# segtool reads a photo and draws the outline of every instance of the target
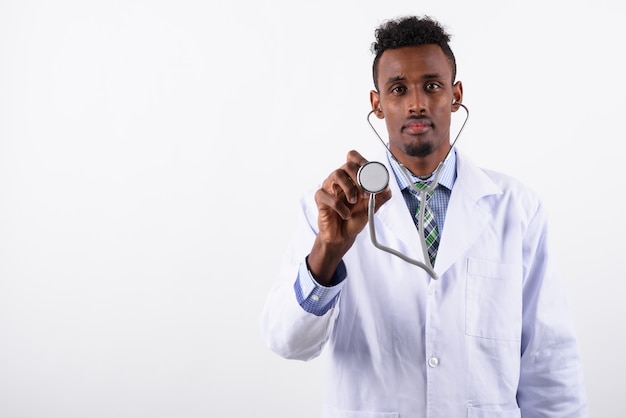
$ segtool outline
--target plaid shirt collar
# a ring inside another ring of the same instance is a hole
[[[454,148],[447,158],[446,163],[439,178],[439,185],[446,187],[448,190],[452,190],[452,188],[456,179],[456,152]],[[400,190],[403,190],[407,188],[412,192],[414,192],[405,178],[397,161],[392,157],[388,150],[388,160],[393,171]],[[407,170],[411,180],[415,182],[422,181],[428,181],[433,179],[434,175],[430,178],[426,180],[422,180],[415,176],[409,171]]]

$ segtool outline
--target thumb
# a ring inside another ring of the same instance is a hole
[[[385,203],[391,199],[392,195],[391,190],[387,187],[386,189],[379,193],[375,195],[375,211],[379,211],[377,210]]]

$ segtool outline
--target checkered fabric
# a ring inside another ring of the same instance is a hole
[[[433,195],[434,191],[426,193],[426,203],[423,228],[429,256],[431,265],[434,266],[440,239],[437,224],[432,210],[428,202]],[[429,183],[423,182],[414,183],[418,189],[422,190],[429,186]],[[415,215],[416,218],[419,222],[419,213],[422,202],[419,202],[418,209]]]

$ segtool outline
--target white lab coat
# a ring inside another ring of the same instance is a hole
[[[276,284],[270,292],[261,319],[262,334],[270,349],[286,358],[309,360],[318,356],[324,348],[329,352],[323,417],[328,418],[476,418],[587,417],[587,411],[580,359],[563,289],[548,237],[545,211],[537,196],[512,178],[477,167],[457,150],[457,179],[452,192],[435,267],[441,280],[432,280],[422,269],[373,247],[366,227],[345,257],[347,276],[335,307],[321,317],[305,312],[297,303],[293,286],[300,264],[309,252],[317,231],[317,211],[312,191],[302,199],[302,215]],[[416,230],[401,193],[393,177],[390,186],[393,197],[379,209],[375,217],[377,238],[383,244],[417,259],[423,259]],[[378,160],[388,165],[386,157],[381,155]]]

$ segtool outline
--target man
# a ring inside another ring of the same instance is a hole
[[[375,89],[370,95],[372,111],[386,123],[389,151],[380,157],[392,176],[387,189],[376,195],[375,229],[378,241],[412,258],[434,265],[437,280],[424,270],[373,246],[367,227],[367,204],[369,195],[358,186],[357,171],[367,162],[357,151],[349,151],[346,163],[327,177],[318,190],[303,197],[301,218],[275,287],[270,292],[260,323],[267,346],[283,357],[310,361],[325,349],[329,351],[329,366],[325,389],[324,417],[459,417],[545,417],[560,418],[587,417],[587,411],[580,358],[555,260],[549,249],[546,215],[539,198],[517,181],[505,175],[475,167],[463,153],[450,146],[451,113],[459,110],[463,96],[462,82],[456,80],[456,64],[445,29],[431,18],[408,17],[386,22],[376,30],[373,72]],[[403,175],[400,164],[410,171],[411,182],[427,183],[437,177],[438,184],[426,207],[433,210],[437,233],[432,261],[423,257],[417,228],[419,195]],[[440,175],[433,175],[443,158],[447,158]]]

